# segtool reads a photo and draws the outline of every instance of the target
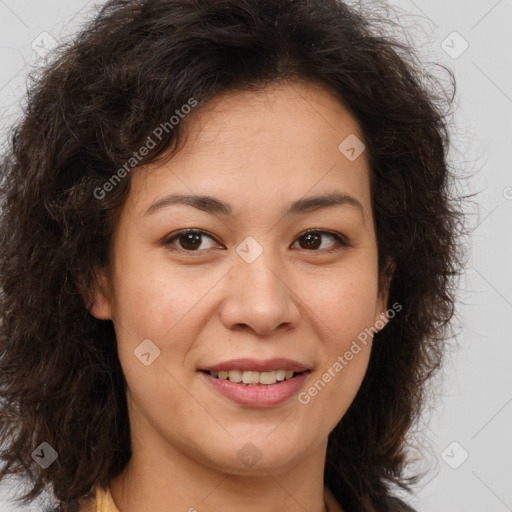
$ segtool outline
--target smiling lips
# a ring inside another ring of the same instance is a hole
[[[289,398],[299,390],[310,371],[306,365],[289,359],[281,358],[275,358],[270,360],[260,361],[249,359],[240,359],[223,362],[200,370],[214,389],[237,404],[252,407],[267,407],[277,405]]]

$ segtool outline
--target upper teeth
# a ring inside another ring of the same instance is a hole
[[[208,372],[214,377],[238,383],[242,382],[245,384],[274,384],[278,381],[283,381],[289,379],[293,376],[294,372],[293,370],[288,370],[281,369],[277,370],[264,372],[232,370],[230,371],[220,371],[216,372],[214,371]]]

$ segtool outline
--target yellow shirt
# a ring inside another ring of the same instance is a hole
[[[94,494],[93,498],[86,501],[82,503],[80,507],[79,512],[119,512],[116,506],[108,489],[104,490],[99,487],[94,487]]]
[[[95,495],[93,500],[83,504],[80,508],[80,512],[119,512],[108,489],[104,490],[99,487],[95,487]],[[324,497],[330,512],[343,512],[330,490],[326,487],[324,487]]]

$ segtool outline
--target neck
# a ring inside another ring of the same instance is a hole
[[[220,468],[214,468],[212,464],[200,463],[196,458],[188,457],[182,452],[170,449],[168,443],[164,448],[146,438],[143,448],[139,443],[132,443],[132,457],[124,471],[110,482],[110,489],[113,500],[120,512],[137,512],[141,510],[151,510],[155,512],[176,512],[200,510],[222,510],[226,512],[259,512],[263,509],[267,512],[295,512],[298,508],[315,512],[331,512],[325,497],[323,478],[326,442],[300,460],[294,460],[279,469],[262,467],[257,471],[251,471],[245,474]]]

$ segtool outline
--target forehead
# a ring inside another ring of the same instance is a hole
[[[203,106],[184,119],[183,127],[188,138],[188,149],[192,151],[207,151],[213,146],[224,143],[226,149],[231,145],[248,151],[256,144],[260,143],[278,147],[280,142],[286,142],[289,147],[302,147],[305,138],[310,140],[310,146],[329,149],[332,144],[332,136],[337,137],[353,134],[363,141],[364,137],[358,122],[345,105],[326,86],[314,83],[283,84],[273,84],[254,91],[227,91],[215,97]],[[273,138],[278,133],[278,139]]]
[[[242,202],[248,208],[245,196],[257,197],[266,203],[272,198],[279,202],[288,202],[308,193],[326,192],[334,188],[358,197],[359,201],[369,203],[369,168],[365,151],[352,161],[343,152],[345,140],[358,141],[363,145],[363,134],[357,121],[343,104],[325,87],[314,84],[275,85],[256,91],[230,91],[216,97],[182,120],[183,144],[166,164],[153,164],[136,169],[132,176],[131,194],[140,215],[150,200],[172,192],[191,194],[209,194],[222,197],[234,204]]]

